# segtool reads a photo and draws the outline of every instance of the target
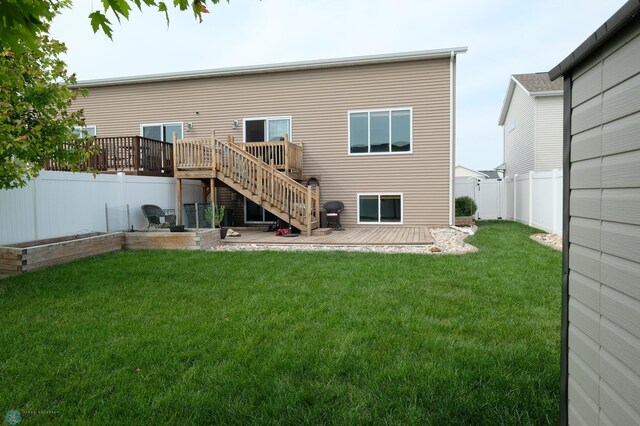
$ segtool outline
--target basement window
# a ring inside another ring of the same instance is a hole
[[[357,194],[358,198],[358,224],[403,224],[403,194],[391,194],[383,193],[379,194],[365,193]]]

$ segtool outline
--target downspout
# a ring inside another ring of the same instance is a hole
[[[454,51],[451,51],[450,62],[450,154],[449,197],[449,226],[455,225],[454,214],[454,199],[455,195],[454,190],[454,182],[455,146],[455,92],[456,88],[455,83],[455,58],[456,56]]]

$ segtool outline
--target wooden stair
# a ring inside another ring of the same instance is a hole
[[[178,178],[213,178],[218,179],[239,193],[286,222],[310,235],[314,229],[319,228],[320,216],[320,200],[319,187],[306,187],[277,169],[273,164],[268,164],[230,141],[217,140],[213,134],[211,138],[176,140],[174,144],[176,169],[174,174]]]

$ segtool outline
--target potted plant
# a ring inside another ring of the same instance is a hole
[[[221,224],[224,218],[225,207],[221,205],[219,206],[209,204],[205,210],[205,218],[209,224],[213,223],[214,228],[220,228],[220,235],[221,239],[226,238],[227,228],[222,228]]]
[[[474,223],[474,216],[477,210],[477,205],[473,199],[467,196],[464,196],[456,198],[455,203],[455,213],[456,217],[455,224],[458,226],[472,226]]]

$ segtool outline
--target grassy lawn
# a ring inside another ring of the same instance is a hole
[[[9,409],[21,410],[24,424],[58,422],[117,424],[202,424],[206,423],[329,424],[391,423],[396,424],[557,424],[559,401],[559,361],[561,254],[528,239],[533,229],[511,222],[486,222],[468,242],[480,248],[478,253],[461,256],[433,256],[400,254],[257,252],[180,252],[171,251],[117,252],[0,281],[0,421]]]

